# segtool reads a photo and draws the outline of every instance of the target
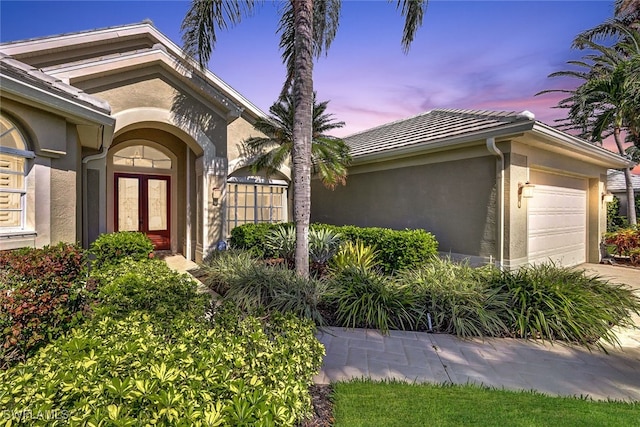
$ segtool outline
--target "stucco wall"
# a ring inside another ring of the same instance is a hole
[[[170,112],[176,123],[186,132],[198,140],[197,133],[201,132],[214,144],[215,148],[208,157],[225,157],[227,150],[227,123],[223,113],[217,110],[211,105],[205,105],[189,90],[180,88],[182,84],[160,71],[153,68],[134,74],[123,73],[118,75],[116,80],[112,77],[95,79],[89,82],[80,82],[76,85],[91,94],[107,101],[112,109],[112,114],[116,115],[121,112],[131,110],[139,110],[142,116],[145,109],[156,109]]]
[[[488,156],[354,174],[349,175],[346,187],[337,187],[334,191],[326,190],[317,179],[312,182],[312,221],[342,225],[377,226],[395,229],[424,229],[434,234],[439,243],[439,251],[482,257],[495,256],[495,196],[495,158]]]
[[[230,162],[240,157],[242,142],[251,137],[260,135],[260,133],[254,130],[253,125],[242,117],[235,120],[228,126],[227,133],[227,155]]]
[[[67,122],[63,117],[11,100],[2,98],[2,109],[4,114],[19,125],[28,145],[28,149],[34,151],[37,157],[27,162],[25,231],[35,231],[36,237],[23,241],[19,245],[34,245],[39,247],[59,242],[75,243],[81,239],[81,161],[77,130],[75,125]]]

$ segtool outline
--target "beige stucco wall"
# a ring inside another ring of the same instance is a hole
[[[62,117],[13,100],[2,98],[2,112],[18,124],[27,141],[28,149],[34,151],[37,157],[27,161],[25,233],[24,237],[13,237],[9,240],[0,239],[0,250],[24,246],[35,246],[39,247],[60,242],[77,243],[81,237],[81,167],[80,148],[76,126],[68,122]]]
[[[342,225],[377,226],[395,229],[424,229],[434,234],[439,243],[439,251],[482,257],[495,257],[496,220],[495,203],[496,192],[495,183],[495,159],[486,153],[483,157],[479,157],[394,168],[392,161],[385,164],[383,170],[358,173],[357,169],[349,175],[346,187],[337,187],[334,191],[326,190],[317,179],[312,182],[312,221]],[[459,152],[458,156],[473,154],[472,152]],[[366,171],[374,166],[364,166]]]
[[[208,152],[206,147],[201,147],[205,150],[205,154],[210,160],[214,157],[225,157],[227,150],[227,122],[223,114],[212,105],[207,103],[162,69],[150,68],[129,73],[125,72],[116,76],[101,77],[86,81],[78,82],[76,85],[91,94],[107,101],[111,105],[113,115],[128,111],[138,111],[142,120],[146,119],[147,115],[144,111],[149,109],[169,112],[173,125],[190,135],[201,144],[203,140],[214,145]],[[203,134],[205,138],[198,138],[199,133]]]

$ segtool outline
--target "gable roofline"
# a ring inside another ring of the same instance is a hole
[[[32,67],[6,55],[0,52],[0,98],[10,99],[48,112],[64,118],[70,122],[77,125],[79,140],[82,146],[98,149],[105,140],[111,139],[115,125],[115,120],[110,114],[110,108],[109,104]],[[50,157],[57,157],[63,153],[40,147],[40,153]]]
[[[498,138],[517,137],[526,132],[530,132],[549,143],[568,151],[576,152],[611,168],[633,167],[634,163],[612,152],[537,121],[532,113],[527,112],[450,109],[435,109],[410,117],[392,122],[353,134],[343,138],[352,151],[353,164],[362,164],[382,161],[475,145],[482,143],[488,138]]]
[[[238,105],[238,109],[247,114],[253,119],[266,117],[265,113],[237,91],[208,69],[201,69],[196,61],[188,57],[183,53],[182,49],[161,32],[149,20],[138,23],[44,37],[35,38],[4,43],[0,44],[0,51],[4,52],[9,55],[27,55],[32,56],[49,51],[58,50],[62,51],[72,46],[83,45],[90,45],[96,43],[105,44],[110,40],[125,37],[134,38],[140,36],[147,36],[164,46],[166,53],[189,67],[191,71],[202,76],[210,85],[219,90],[227,97]]]

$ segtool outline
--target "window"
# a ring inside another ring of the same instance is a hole
[[[21,132],[7,117],[0,113],[0,232],[18,231],[24,229],[25,217],[26,179],[27,159],[34,157],[33,153],[27,150],[26,142]]]
[[[171,160],[167,155],[156,149],[148,146],[140,145],[134,145],[120,150],[113,155],[113,164],[119,166],[140,167],[156,169],[171,169],[172,165]]]
[[[240,225],[247,223],[266,223],[281,222],[286,220],[285,204],[286,200],[286,186],[254,183],[242,183],[228,182],[227,213],[228,231]]]

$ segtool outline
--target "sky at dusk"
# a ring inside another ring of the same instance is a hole
[[[567,69],[566,60],[579,58],[581,53],[570,49],[571,42],[578,33],[604,21],[613,15],[613,1],[477,1],[431,0],[421,28],[408,54],[403,54],[400,43],[403,21],[394,4],[382,0],[374,1],[343,0],[340,28],[328,55],[317,60],[314,71],[314,84],[319,100],[330,100],[329,111],[347,125],[335,135],[342,136],[436,108],[454,108],[532,111],[537,119],[552,125],[565,111],[552,108],[562,96],[558,94],[535,96],[541,90],[553,88],[571,88],[573,83],[567,80],[546,78],[551,72]],[[189,6],[188,1],[15,1],[1,0],[0,5],[0,41],[4,42],[133,23],[148,19],[175,43],[181,45],[180,24]],[[279,94],[284,77],[276,31],[281,3],[267,1],[236,27],[220,33],[209,67],[217,75],[266,112]]]

